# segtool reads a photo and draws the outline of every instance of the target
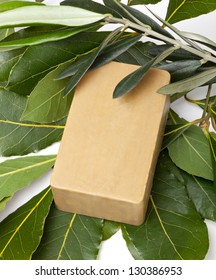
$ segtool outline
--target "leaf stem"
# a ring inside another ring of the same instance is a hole
[[[148,27],[132,22],[129,20],[112,17],[110,17],[112,16],[104,18],[105,22],[109,23],[118,24],[122,24],[136,31],[140,31],[146,35],[147,36],[151,36],[155,37],[160,40],[164,41],[172,45],[177,46],[180,48],[185,50],[198,56],[202,58],[206,61],[210,61],[214,63],[216,63],[216,57],[214,57],[208,52],[199,50],[185,44],[179,40],[173,39],[157,32]]]
[[[50,128],[59,129],[63,129],[66,127],[64,126],[57,125],[41,124],[34,124],[30,123],[28,124],[19,122],[15,122],[7,120],[0,120],[0,123],[4,123],[8,124],[21,126],[26,127],[44,128]]]

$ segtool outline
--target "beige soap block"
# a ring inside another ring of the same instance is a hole
[[[131,72],[137,69],[137,66],[112,62],[104,66],[87,73],[77,87],[65,129],[51,180],[55,204],[61,210],[137,225],[141,224],[144,219],[152,183],[153,176],[161,143],[169,105],[168,97],[155,92],[161,87],[169,83],[170,76],[168,72],[162,70],[150,69],[138,86],[128,94],[116,99],[112,98],[113,91],[118,82]]]

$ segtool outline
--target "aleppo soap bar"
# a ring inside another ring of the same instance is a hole
[[[162,139],[169,103],[168,97],[155,93],[159,88],[169,83],[170,76],[168,72],[151,68],[136,88],[127,94],[117,99],[112,98],[115,86],[128,74],[137,69],[137,66],[115,62],[111,62],[86,74],[77,87],[66,125],[53,173],[51,179],[51,184],[56,206],[61,210],[137,225],[141,224],[144,220],[147,205],[151,188],[153,176]]]

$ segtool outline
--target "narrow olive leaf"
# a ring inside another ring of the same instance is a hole
[[[12,196],[10,197],[5,198],[0,201],[0,211],[4,210],[4,209],[9,201],[12,199]]]
[[[133,46],[125,52],[116,58],[115,60],[120,62],[137,65],[143,65],[149,61],[153,58],[150,54],[149,56],[149,51],[155,44],[151,42],[146,42],[144,43],[139,41]]]
[[[24,123],[20,121],[20,118],[26,105],[27,99],[24,97],[0,88],[0,102],[1,106],[0,115],[0,156],[22,155],[37,151],[47,147],[51,145],[51,144],[60,140],[62,136],[64,125],[66,120],[64,119],[58,122],[47,125],[48,124],[38,124],[27,122]]]
[[[195,208],[188,196],[184,182],[179,169],[175,166],[166,153],[161,153],[157,166],[154,179],[152,192],[149,203],[145,222],[140,226],[122,225],[123,235],[127,243],[128,248],[135,259],[176,260],[195,260],[204,259],[207,252],[209,244],[207,227]]]
[[[160,2],[162,0],[128,0],[128,5],[133,5],[146,4],[144,5],[149,4],[156,4]]]
[[[36,26],[42,24],[52,25],[75,26],[80,26],[90,24],[101,20],[108,16],[107,14],[104,15],[79,8],[75,7],[65,6],[52,6],[36,5],[32,6],[20,7],[20,8],[7,11],[1,14],[0,23],[1,28],[8,27],[31,26]]]
[[[194,125],[192,125],[179,137],[172,143],[168,147],[169,154],[173,162],[179,167],[184,170],[188,173],[197,176],[202,177],[209,180],[213,180],[213,167],[212,163],[210,146],[207,138],[204,134],[201,128]]]
[[[0,163],[0,203],[5,199],[9,197],[11,198],[16,192],[29,184],[40,177],[51,168],[54,164],[56,156],[49,155],[51,156],[31,156],[18,158],[4,161],[5,162]]]
[[[110,44],[101,51],[101,53],[92,64],[91,69],[101,66],[113,60],[129,49],[131,47],[137,43],[141,37],[141,35],[136,35],[134,36],[125,38],[117,41]],[[84,56],[66,69],[57,76],[57,79],[63,79],[67,77],[69,77],[73,75],[79,70],[82,65],[86,61],[86,57]]]
[[[8,89],[22,95],[29,95],[34,88],[40,80],[56,67],[63,63],[86,53],[92,50],[97,47],[104,39],[107,35],[107,32],[84,32],[76,35],[70,38],[58,41],[28,47],[18,61],[11,70],[8,82]]]
[[[33,27],[23,29],[15,33],[8,37],[4,40],[0,42],[0,50],[8,50],[25,47],[26,46],[30,46],[61,40],[73,36],[81,32],[87,31],[87,30],[97,26],[98,28],[102,25],[93,23],[93,24],[86,26],[79,27],[63,28],[50,28],[47,30],[37,30],[37,28]]]
[[[9,51],[0,52],[0,65],[1,63],[0,72],[0,80],[1,82],[5,82],[8,80],[10,72],[12,68],[17,62],[23,54],[23,53],[25,49],[23,47],[22,49]]]
[[[181,33],[184,37],[194,41],[198,42],[211,48],[214,50],[216,50],[216,43],[210,39],[202,35],[195,33],[185,32],[181,31]]]
[[[191,76],[195,74],[197,69],[198,69],[202,66],[203,62],[202,60],[183,60],[181,61],[176,61],[166,64],[159,66],[158,68],[168,71],[171,75],[171,82],[173,82],[181,80]]]
[[[33,253],[39,245],[41,238],[46,217],[48,215],[52,201],[52,193],[50,188],[43,191],[28,202],[19,208],[13,213],[0,223],[0,259],[5,260],[27,260],[31,259]]]
[[[168,85],[163,87],[158,90],[158,93],[169,95],[175,94],[176,93],[187,92],[192,90],[193,89],[203,85],[204,84],[208,81],[215,77],[216,77],[216,69],[215,67],[211,69],[201,73],[193,75],[194,76],[185,79]]]
[[[145,75],[150,68],[155,65],[159,63],[163,60],[171,53],[177,48],[175,47],[170,47],[170,48],[148,62],[144,65],[139,68],[135,71],[128,75],[122,80],[119,82],[115,89],[113,94],[113,98],[117,98],[120,97],[129,92],[137,86],[137,85]]]
[[[102,240],[104,241],[107,240],[113,236],[120,228],[120,223],[115,222],[106,220],[104,220],[103,229],[103,236]]]
[[[173,23],[181,21],[187,19],[196,17],[210,12],[216,9],[216,2],[214,2],[210,0],[202,1],[204,0],[198,0],[195,2],[192,0],[178,0],[174,1],[170,0],[169,5],[167,10],[166,19],[168,22]]]
[[[52,123],[58,121],[67,116],[72,102],[73,95],[71,94],[64,98],[64,95],[63,95],[67,80],[63,80],[59,81],[55,80],[56,76],[72,62],[68,62],[62,65],[61,65],[52,71],[49,72],[45,77],[41,79],[31,93],[27,101],[25,109],[21,117],[21,121],[29,121],[43,123]],[[49,85],[49,90],[47,90],[47,85]]]
[[[27,6],[34,6],[39,5],[43,5],[45,4],[35,2],[23,1],[6,1],[2,3],[0,3],[0,13],[15,9]]]
[[[144,13],[141,12],[137,9],[135,9],[126,5],[122,4],[120,4],[122,7],[137,19],[142,23],[151,27],[152,29],[153,30],[170,38],[174,38],[169,32],[162,27],[155,21],[150,17]]]
[[[166,58],[170,60],[172,61],[185,60],[200,60],[200,57],[183,49],[177,49]],[[150,49],[149,52],[150,55],[155,56],[166,50],[170,48],[171,45],[168,45],[165,44],[161,45],[157,45]]]
[[[121,26],[110,33],[99,46],[98,48],[88,55],[80,66],[78,70],[70,79],[67,85],[66,84],[64,95],[67,96],[76,86],[81,79],[89,69],[92,65],[98,56],[105,47],[113,40],[114,40],[117,35],[121,32],[122,28]]]
[[[118,83],[118,84],[115,88],[114,92],[113,93],[113,98],[117,98],[120,97],[129,92],[134,88],[137,86],[137,85],[142,79],[150,68],[153,66],[156,59],[157,58],[155,58],[151,60],[144,65],[139,68],[135,71],[128,75]]]
[[[101,243],[102,239],[103,225],[103,220],[84,216],[76,214],[64,212],[59,210],[55,208],[54,203],[51,207],[51,209],[46,221],[44,232],[41,242],[37,250],[33,255],[33,259],[38,260],[92,260],[97,258]]]
[[[183,175],[189,196],[190,198],[193,202],[197,210],[204,219],[208,219],[211,220],[216,221],[216,189],[212,181],[207,180],[185,173]]]

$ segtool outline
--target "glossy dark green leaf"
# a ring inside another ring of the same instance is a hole
[[[8,80],[10,72],[13,66],[15,65],[22,55],[25,49],[23,48],[21,49],[8,51],[0,52],[0,62],[1,66],[0,69],[0,82],[5,82]]]
[[[166,16],[166,20],[172,24],[183,20],[193,18],[210,12],[216,9],[216,2],[209,0],[198,0],[194,2],[194,0],[174,0],[176,1],[170,0]]]
[[[42,149],[61,139],[65,122],[65,119],[59,122],[48,125],[50,126],[26,122],[20,122],[20,118],[26,105],[26,97],[18,95],[12,92],[1,89],[0,92],[0,155],[5,156],[18,155],[22,155],[37,151]]]
[[[216,189],[216,133],[212,132],[211,132],[208,134],[208,138],[211,152],[212,160],[213,172],[214,182],[214,186]]]
[[[209,180],[213,180],[213,167],[212,163],[210,146],[207,138],[204,134],[201,128],[194,125],[192,125],[181,135],[172,143],[168,146],[169,154],[173,162],[179,167],[184,170],[188,173],[193,175],[202,177]]]
[[[173,82],[181,80],[191,76],[195,74],[197,69],[201,67],[202,66],[202,62],[199,60],[182,60],[180,61],[175,61],[158,67],[158,68],[163,69],[167,71],[171,74],[171,81]]]
[[[22,95],[29,95],[34,88],[40,80],[56,67],[63,63],[86,53],[92,50],[98,46],[104,39],[107,34],[106,32],[84,32],[74,36],[70,38],[59,41],[52,42],[28,47],[27,49],[12,69],[9,77],[8,86],[9,90],[14,91]]]
[[[102,239],[103,224],[103,220],[89,217],[83,216],[76,214],[64,212],[57,209],[52,205],[50,212],[47,218],[41,243],[33,256],[33,259],[40,260],[92,260],[97,258],[98,253]]]
[[[119,40],[110,44],[101,51],[101,53],[92,64],[91,69],[101,66],[115,59],[125,52],[131,47],[136,44],[136,43],[141,37],[140,35],[137,35],[130,37]],[[58,75],[58,79],[62,79],[73,75],[79,70],[80,72],[80,68],[85,61],[86,61],[87,57],[84,57],[74,63],[64,71]]]
[[[51,190],[52,189],[48,188],[33,198],[28,202],[19,208],[13,213],[0,223],[0,259],[5,260],[27,260],[31,259],[32,255],[38,246],[40,242],[42,236],[45,219],[49,212],[50,206],[52,202],[52,195]]]
[[[0,50],[7,50],[19,48],[27,46],[31,46],[60,40],[73,36],[81,32],[87,31],[89,29],[96,26],[99,28],[101,26],[98,24],[93,24],[91,25],[79,27],[63,28],[57,28],[51,27],[53,28],[45,28],[43,27],[39,29],[35,27],[26,28],[16,32],[10,36],[9,36],[4,40],[0,42]]]
[[[73,95],[71,94],[64,98],[64,91],[67,81],[68,80],[63,80],[59,81],[54,78],[71,62],[68,62],[62,65],[61,65],[52,71],[49,72],[45,77],[41,79],[31,93],[28,99],[27,98],[27,103],[24,111],[21,117],[21,121],[29,121],[43,123],[52,123],[58,121],[67,116],[72,102]],[[49,90],[47,90],[47,85],[49,85]]]
[[[165,131],[163,139],[163,141],[162,145],[161,150],[163,150],[169,146],[172,143],[187,130],[190,126],[191,125],[185,124],[178,124],[174,125],[167,125]]]
[[[31,156],[18,158],[4,161],[5,162],[0,163],[0,203],[5,199],[9,197],[11,198],[16,192],[29,184],[40,177],[46,172],[54,165],[56,156],[53,156]]]
[[[216,221],[216,189],[212,181],[206,180],[202,178],[190,175],[185,173],[183,176],[184,178],[188,193],[190,198],[193,202],[197,210],[201,215],[204,219],[208,219],[211,220]]]
[[[160,62],[169,55],[169,53],[173,52],[175,48],[176,47],[171,47],[170,49],[166,50],[162,53],[148,62],[144,65],[139,68],[135,71],[128,75],[122,80],[119,82],[115,89],[113,94],[113,98],[117,98],[120,97],[129,92],[134,88],[137,86],[137,85],[145,75],[150,68]]]
[[[121,26],[110,33],[99,46],[96,50],[95,50],[89,55],[86,58],[83,62],[84,63],[79,64],[79,67],[75,74],[71,77],[68,83],[65,88],[65,96],[67,96],[76,86],[81,79],[90,68],[93,64],[96,59],[103,49],[120,33],[121,29]]]
[[[2,3],[0,3],[0,13],[15,9],[28,6],[43,5],[43,4],[35,2],[25,1],[6,1]]]
[[[103,229],[103,241],[107,240],[113,236],[120,228],[120,223],[115,222],[106,220],[104,220]]]
[[[204,259],[209,247],[207,228],[188,196],[187,193],[183,178],[179,170],[168,157],[166,153],[162,153],[159,159],[154,179],[152,194],[149,203],[145,222],[140,226],[123,225],[122,227],[123,235],[127,243],[128,248],[135,259],[174,260],[193,260]]]
[[[201,73],[196,74],[192,76],[168,85],[163,87],[158,90],[158,93],[170,95],[177,93],[188,92],[198,87],[203,85],[207,82],[216,77],[216,69],[215,67],[213,68],[205,71]]]
[[[105,18],[108,14],[101,14],[93,12],[83,9],[75,7],[65,6],[49,5],[51,6],[40,5],[36,5],[32,6],[28,6],[22,7],[15,9],[7,11],[1,14],[0,23],[1,27],[37,26],[42,24],[45,25],[52,25],[75,26],[81,26],[93,23],[101,20]]]

